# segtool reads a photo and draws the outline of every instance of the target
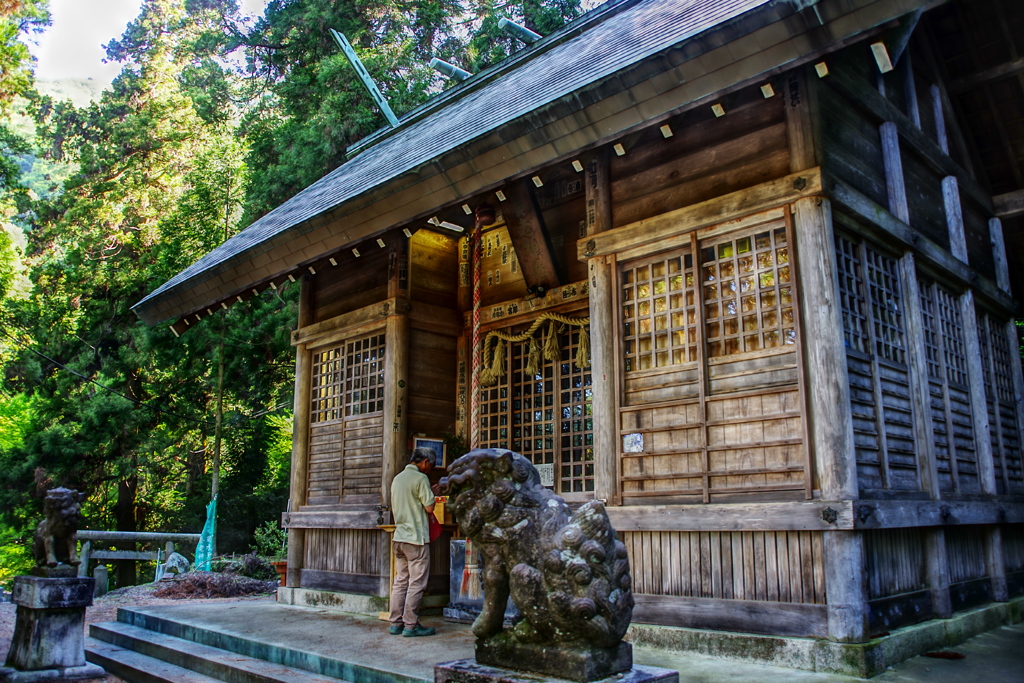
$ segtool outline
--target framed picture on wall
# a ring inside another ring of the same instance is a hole
[[[419,448],[427,448],[435,453],[435,467],[446,467],[446,446],[443,439],[420,437],[414,437],[414,449]]]

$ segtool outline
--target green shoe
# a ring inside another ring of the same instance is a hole
[[[436,634],[436,629],[433,627],[425,627],[419,624],[418,624],[413,628],[405,628],[402,634],[405,637],[409,637],[430,636]]]
[[[389,635],[401,635],[404,630],[404,624],[392,624],[389,629]]]

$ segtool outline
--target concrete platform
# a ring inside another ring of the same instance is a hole
[[[414,638],[387,635],[388,624],[373,618],[330,610],[281,605],[270,600],[197,605],[189,604],[121,609],[119,623],[222,650],[222,659],[251,658],[321,676],[361,683],[431,683],[435,663],[473,657],[473,637],[467,625],[448,623],[439,618],[425,617],[422,623],[438,628],[437,636]],[[963,660],[916,658],[893,667],[872,680],[881,683],[932,683],[939,681],[974,683],[1020,683],[1024,678],[1024,624],[1000,627],[955,647],[943,648],[966,654]],[[762,683],[852,683],[860,678],[707,657],[685,655],[634,644],[634,662],[679,671],[681,681],[700,681],[706,683],[737,683],[744,680]],[[120,646],[109,642],[101,648],[94,638],[86,646],[89,661],[98,661],[102,650]],[[124,626],[116,625],[107,630],[125,632]],[[96,635],[106,625],[93,625]]]

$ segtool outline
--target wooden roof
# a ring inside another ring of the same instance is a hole
[[[440,208],[499,187],[505,182],[668,117],[693,104],[812,59],[900,17],[926,3],[916,0],[614,0],[403,117],[397,129],[378,132],[352,159],[259,220],[154,291],[133,308],[148,324],[202,315],[327,257],[410,221],[424,219]]]

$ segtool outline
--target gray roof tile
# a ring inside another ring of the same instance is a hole
[[[247,260],[274,238],[305,233],[312,228],[304,222],[440,157],[457,160],[459,146],[477,139],[543,106],[608,77],[625,68],[701,32],[770,2],[766,0],[626,0],[608,3],[480,76],[491,80],[474,89],[473,78],[404,117],[398,129],[375,134],[380,140],[260,219],[163,284],[134,307],[141,312],[186,291],[215,274]],[[608,115],[629,111],[631,104],[627,95]],[[620,83],[610,89],[620,91]]]

